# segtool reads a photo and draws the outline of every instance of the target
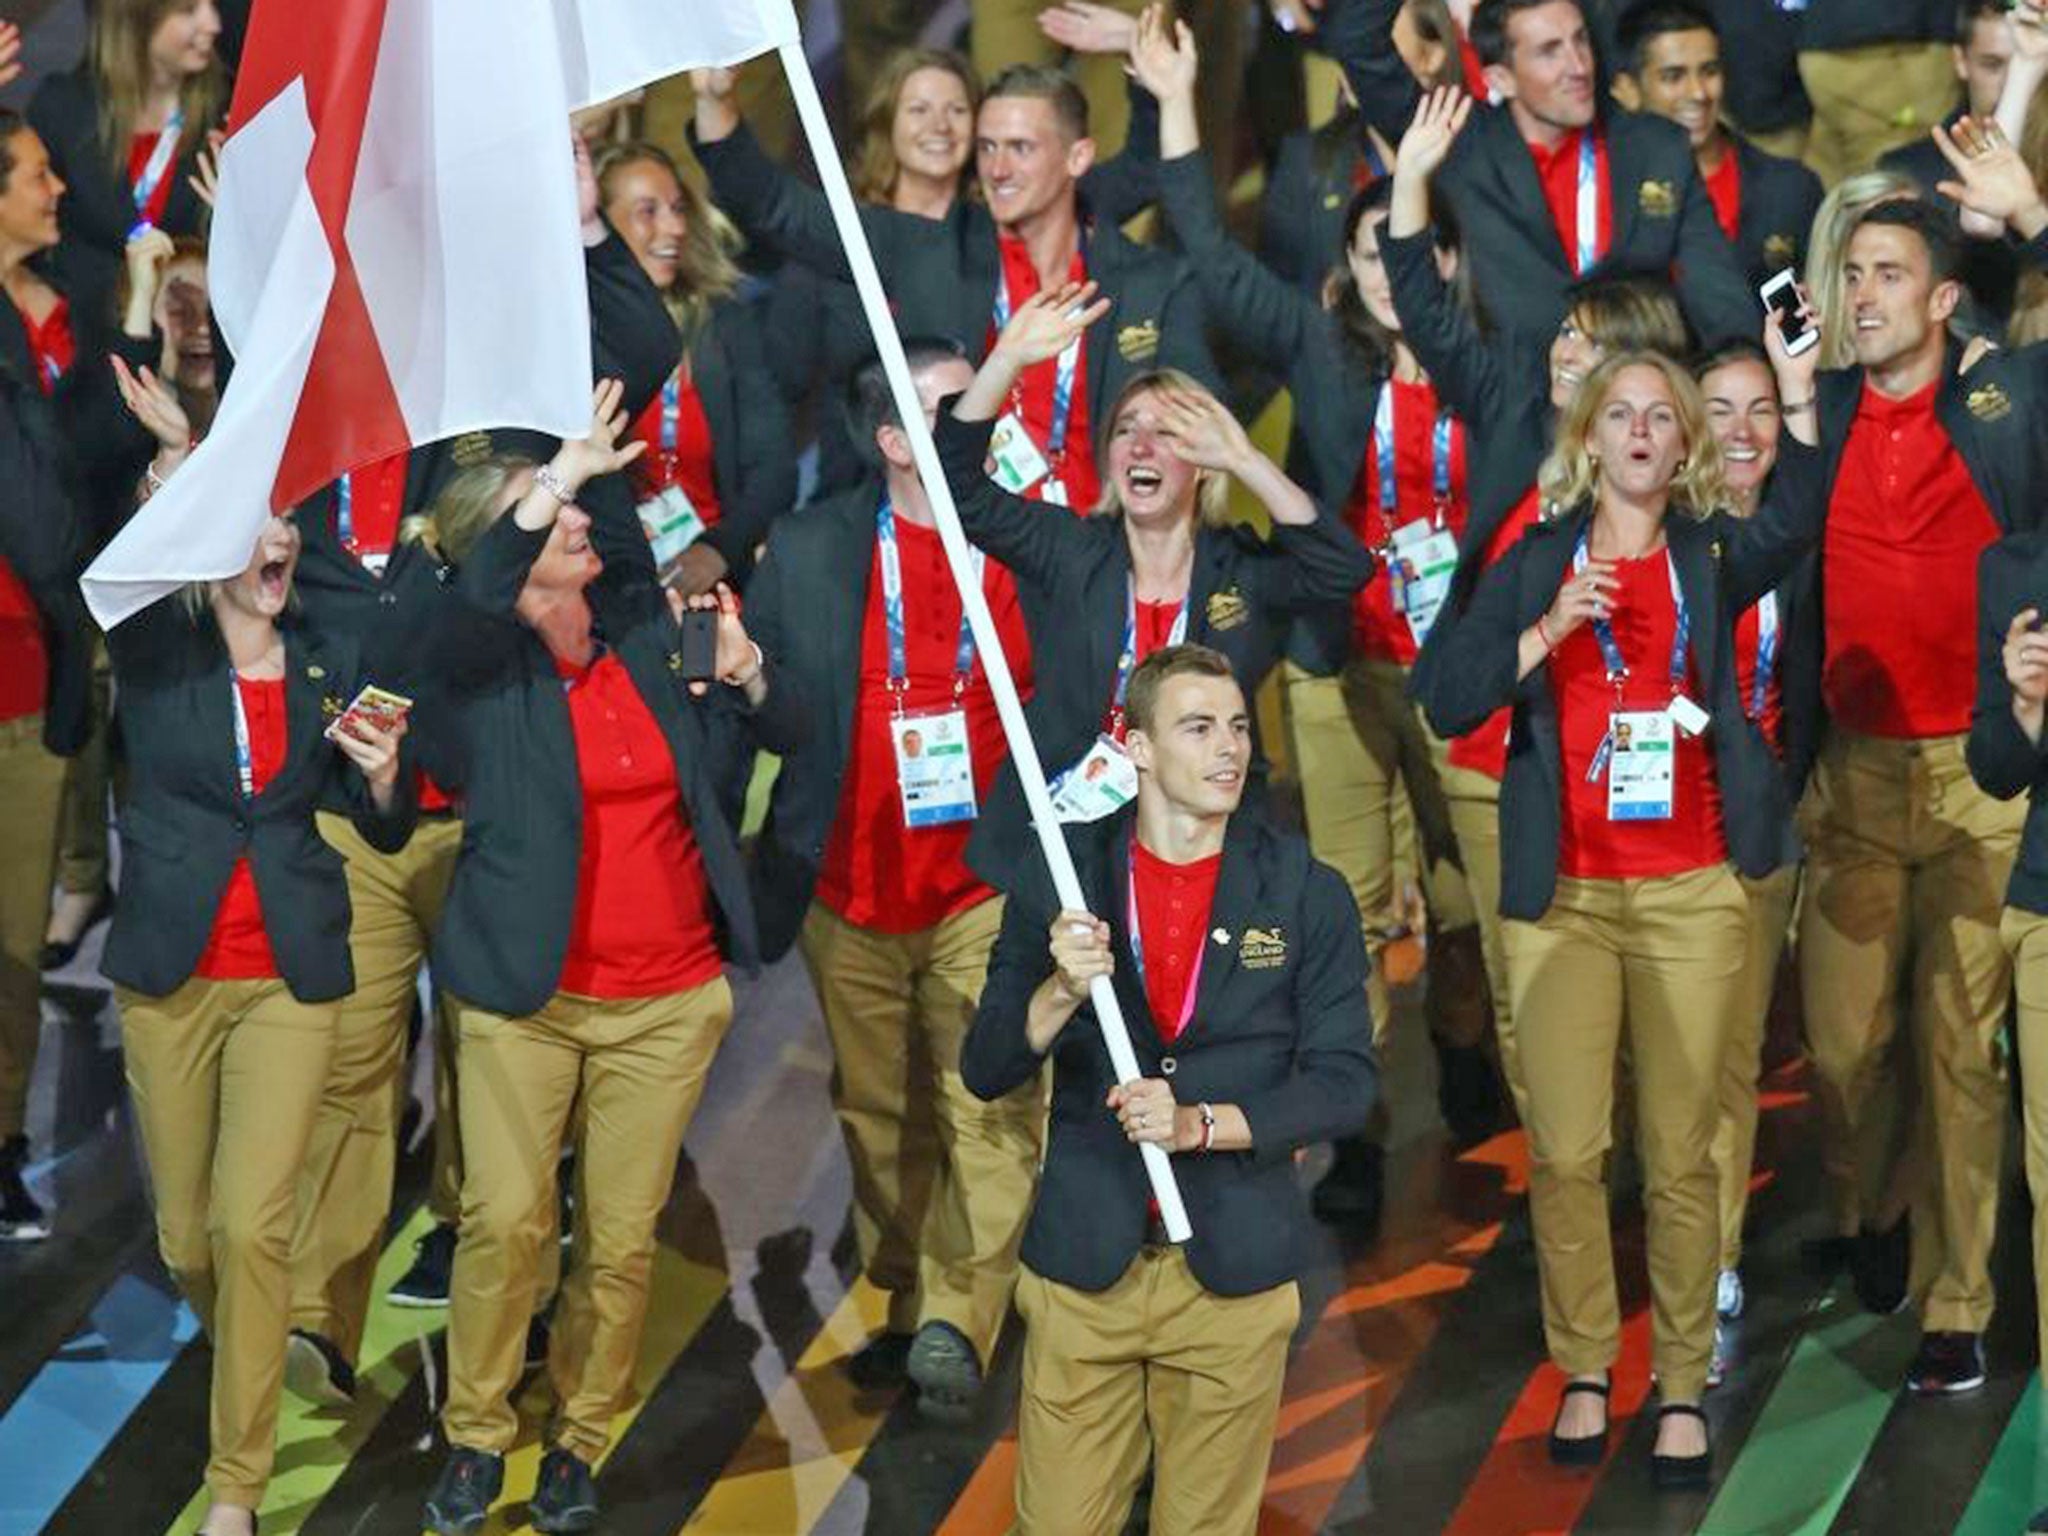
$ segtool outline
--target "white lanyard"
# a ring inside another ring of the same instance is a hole
[[[1576,218],[1576,274],[1583,275],[1599,261],[1599,234],[1602,191],[1600,185],[1595,130],[1590,126],[1582,131],[1577,179]]]
[[[233,714],[234,736],[240,793],[245,800],[253,798],[255,793],[253,756],[250,729],[239,677],[232,667],[229,674]]]
[[[184,115],[180,106],[173,108],[141,172],[132,185],[131,192],[134,209],[139,221],[129,233],[130,240],[153,227],[147,211],[173,160],[182,134]]]

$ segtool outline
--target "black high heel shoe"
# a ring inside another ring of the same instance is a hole
[[[1661,1455],[1652,1450],[1651,1467],[1653,1485],[1662,1490],[1705,1489],[1711,1482],[1712,1452],[1710,1441],[1707,1449],[1697,1455],[1687,1456]],[[1701,1408],[1690,1404],[1669,1404],[1659,1407],[1657,1416],[1659,1425],[1668,1417],[1682,1415],[1698,1419],[1705,1431],[1708,1422]]]
[[[1555,1417],[1548,1441],[1548,1454],[1552,1463],[1560,1466],[1582,1468],[1597,1466],[1604,1459],[1610,1428],[1605,1422],[1598,1434],[1565,1438],[1557,1432]],[[1561,1395],[1557,1417],[1561,1418],[1564,1406],[1575,1393],[1593,1394],[1606,1401],[1610,1391],[1609,1382],[1603,1381],[1568,1381]]]
[[[72,961],[93,929],[111,917],[116,895],[110,886],[103,885],[76,936],[68,941],[46,940],[39,953],[39,969],[44,972],[59,970]]]

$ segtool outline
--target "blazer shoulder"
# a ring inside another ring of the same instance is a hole
[[[1639,147],[1646,152],[1682,160],[1687,168],[1693,168],[1694,161],[1690,143],[1683,129],[1673,122],[1653,114],[1617,110],[1608,115],[1604,127],[1611,138]]]
[[[29,103],[26,115],[31,123],[41,128],[74,131],[81,125],[92,128],[96,114],[96,96],[83,66],[75,70],[49,75],[40,83]]]

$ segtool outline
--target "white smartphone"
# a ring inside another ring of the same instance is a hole
[[[1788,267],[1771,278],[1760,287],[1759,295],[1765,310],[1783,316],[1783,331],[1789,354],[1798,355],[1818,344],[1820,332],[1805,319],[1796,270]]]

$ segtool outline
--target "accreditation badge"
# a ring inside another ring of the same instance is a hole
[[[1612,821],[1668,820],[1673,816],[1676,729],[1669,710],[1661,711],[1617,711],[1611,715],[1607,744],[1608,817]]]
[[[1002,489],[1018,496],[1025,495],[1049,474],[1051,466],[1038,446],[1031,438],[1020,416],[1014,411],[1005,414],[998,422],[990,439],[991,476]]]
[[[1061,823],[1087,823],[1107,818],[1131,802],[1137,794],[1136,771],[1121,745],[1107,735],[1100,735],[1081,760],[1053,780],[1048,789],[1056,816]]]
[[[1449,594],[1458,563],[1458,546],[1456,534],[1428,519],[1417,519],[1394,531],[1389,559],[1389,578],[1393,586],[1396,607],[1402,612],[1419,647],[1426,639]]]
[[[682,555],[705,531],[705,524],[682,488],[672,484],[638,505],[637,512],[642,529],[649,543],[658,576],[665,586],[674,576]]]
[[[967,714],[958,708],[900,714],[889,722],[905,826],[911,829],[946,825],[976,819],[977,805]]]

